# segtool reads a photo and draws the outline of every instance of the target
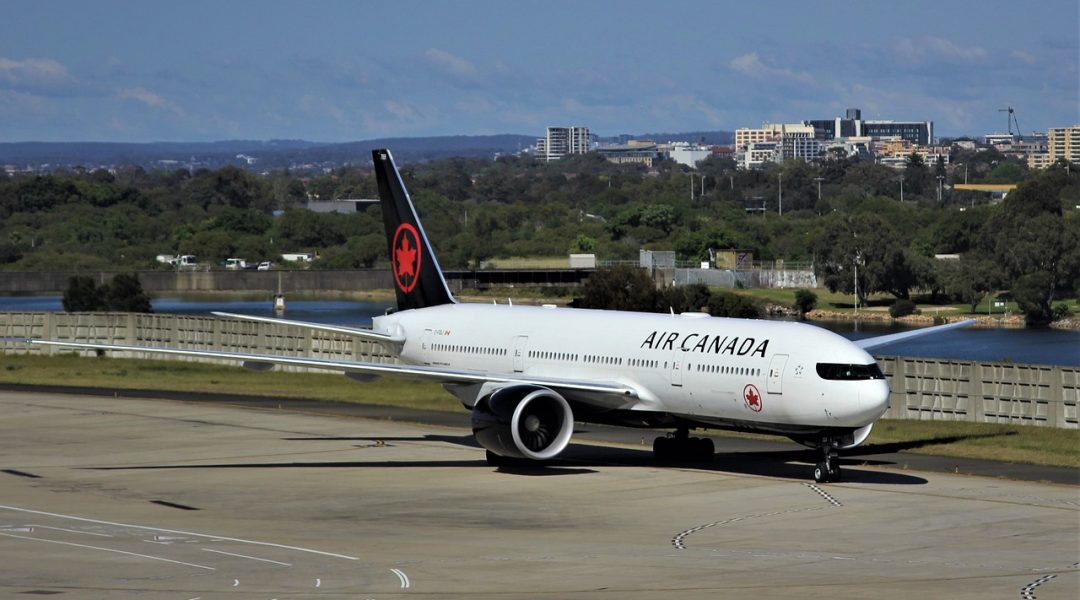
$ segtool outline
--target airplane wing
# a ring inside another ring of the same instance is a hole
[[[30,344],[76,349],[137,352],[229,360],[239,362],[246,368],[257,371],[268,371],[275,365],[293,366],[341,372],[360,382],[384,375],[428,381],[444,384],[532,384],[570,392],[574,395],[606,400],[592,403],[610,408],[620,407],[639,398],[639,390],[631,386],[612,381],[589,381],[543,377],[532,377],[514,374],[498,374],[423,366],[331,360],[294,356],[257,354],[94,343],[64,342],[27,339]]]
[[[375,342],[394,344],[403,344],[405,340],[403,337],[396,337],[366,329],[357,328],[275,318],[220,312],[211,312],[216,316],[249,321],[301,327],[314,330],[323,331],[348,335]]]
[[[962,321],[936,326],[891,334],[869,338],[853,340],[853,343],[865,350],[897,342],[934,334],[953,329],[961,328],[975,323],[975,319],[968,319]]]

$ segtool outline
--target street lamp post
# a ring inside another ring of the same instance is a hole
[[[899,178],[900,190],[900,200],[902,204],[904,202],[903,187],[903,183],[904,179],[902,176]]]
[[[823,179],[822,177],[815,177],[814,179],[817,183],[817,200],[820,205],[821,199],[821,183]]]
[[[939,205],[942,201],[942,184],[944,177],[938,174],[937,179],[939,184],[938,187],[938,198],[937,198]]]
[[[778,172],[778,211],[780,216],[782,216],[782,172]]]

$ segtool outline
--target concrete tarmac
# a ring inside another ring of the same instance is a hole
[[[719,451],[717,464],[708,468],[657,465],[640,446],[602,443],[572,444],[566,460],[545,468],[499,470],[488,466],[465,428],[187,402],[2,391],[0,411],[0,598],[56,595],[66,598],[352,598],[715,598],[1077,598],[1080,594],[1080,487],[907,470],[877,464],[846,464],[844,483],[817,485],[806,479],[809,467],[789,461],[738,468],[753,457]]]

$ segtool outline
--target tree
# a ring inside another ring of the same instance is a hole
[[[101,310],[120,312],[137,312],[148,313],[153,312],[149,296],[144,291],[137,275],[128,273],[119,273],[109,282],[100,288],[102,305]]]
[[[137,275],[126,273],[118,273],[110,282],[98,287],[92,278],[84,276],[70,277],[68,289],[64,292],[62,301],[65,312],[113,311],[118,312],[153,312],[148,295],[143,290]]]
[[[1002,270],[1006,281],[1011,283],[1018,302],[1023,299],[1023,310],[1029,324],[1036,326],[1048,323],[1052,314],[1052,304],[1058,290],[1073,284],[1080,267],[1080,221],[1074,215],[1066,218],[1062,212],[1061,191],[1080,175],[1050,169],[1035,179],[1021,184],[1006,199],[1001,208],[983,227],[980,244],[984,252],[993,257]]]
[[[62,297],[62,304],[65,312],[87,312],[99,310],[102,304],[101,295],[93,278],[85,276],[74,276],[69,279],[69,284]]]
[[[795,291],[794,306],[798,311],[800,319],[804,319],[807,314],[815,308],[817,301],[817,296],[812,291],[804,289],[800,289]]]
[[[580,296],[575,298],[574,303],[576,307],[649,312],[655,311],[657,303],[657,293],[655,285],[647,271],[635,266],[618,266],[598,269],[582,284]]]

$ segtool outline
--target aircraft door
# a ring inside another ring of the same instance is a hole
[[[670,369],[670,380],[672,386],[679,387],[683,386],[683,371],[685,367],[685,357],[686,353],[677,347],[672,353]]]
[[[514,372],[524,372],[524,360],[527,346],[528,336],[517,336],[514,338],[513,351],[512,349],[513,368]]]
[[[773,356],[770,365],[767,381],[767,392],[770,394],[782,394],[782,387],[783,373],[788,359],[788,355],[779,354]]]

